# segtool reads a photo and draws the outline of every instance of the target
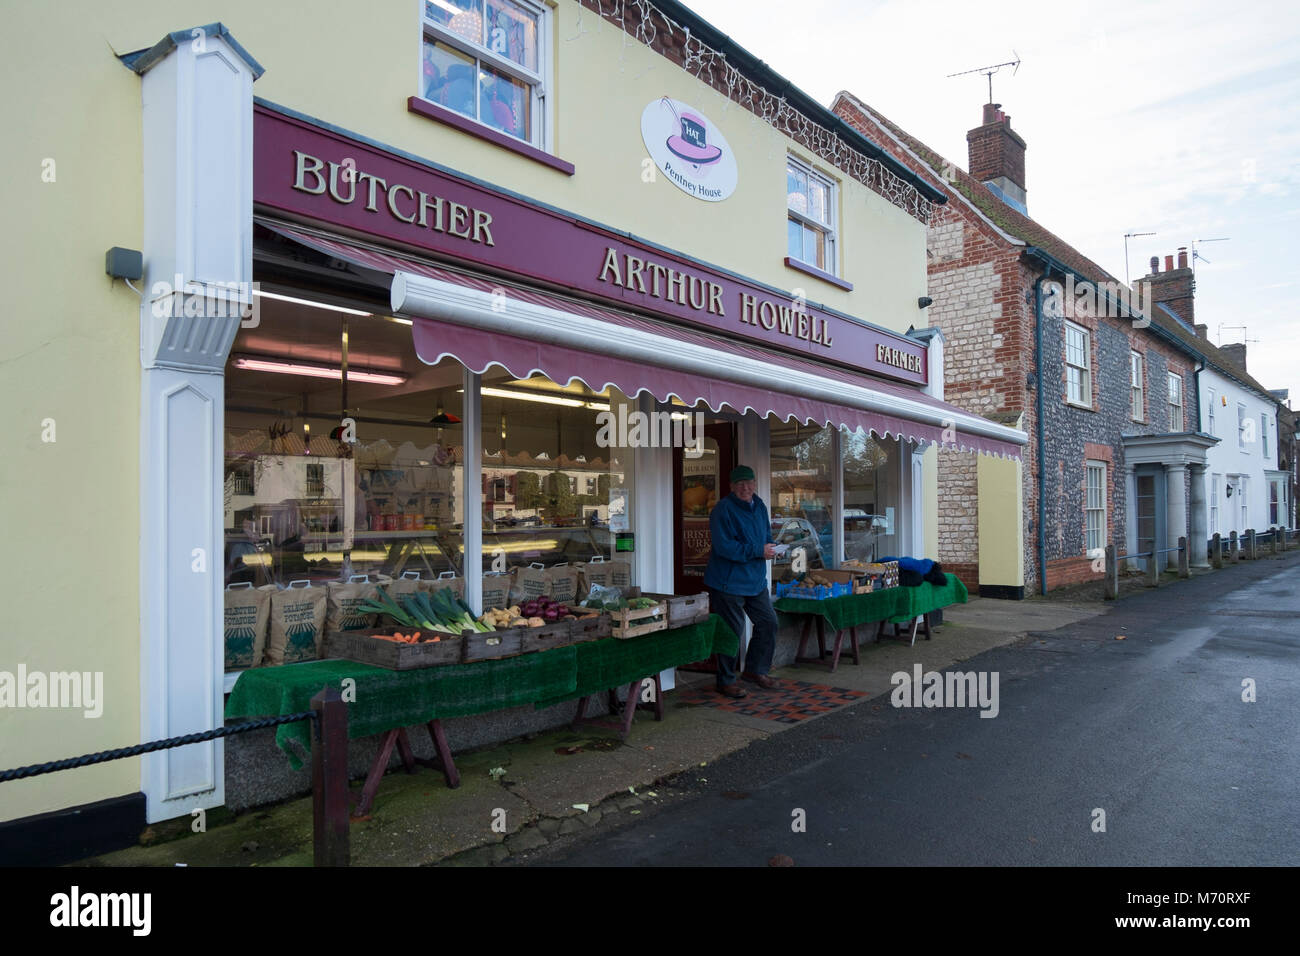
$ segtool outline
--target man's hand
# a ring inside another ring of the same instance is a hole
[[[765,560],[772,560],[776,555],[776,544],[769,543],[764,546],[763,556]]]

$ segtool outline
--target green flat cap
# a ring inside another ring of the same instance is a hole
[[[741,465],[732,469],[729,478],[730,483],[734,483],[746,480],[755,480],[755,474],[751,467]]]

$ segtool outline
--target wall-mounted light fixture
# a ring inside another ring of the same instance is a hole
[[[922,296],[917,299],[918,308],[923,309],[928,308],[933,302],[933,298],[926,296]]]

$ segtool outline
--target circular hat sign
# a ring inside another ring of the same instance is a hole
[[[649,104],[643,112],[641,120],[642,138],[651,158],[674,185],[695,198],[712,202],[719,202],[729,197],[736,188],[738,173],[735,157],[722,133],[698,111],[682,102],[664,97]]]

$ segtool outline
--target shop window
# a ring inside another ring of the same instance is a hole
[[[833,182],[797,160],[787,158],[787,252],[788,256],[832,275],[837,275],[836,264],[834,213],[835,207],[835,187]]]
[[[901,445],[898,440],[877,438],[861,431],[853,432],[841,429],[841,445],[843,464],[843,519],[845,558],[870,563],[882,557],[898,555],[899,485]]]
[[[776,579],[805,567],[809,570],[832,567],[835,563],[832,548],[831,482],[834,463],[831,431],[819,426],[811,426],[769,418],[771,492],[768,504],[773,537],[777,544],[787,545],[789,550],[773,561],[773,574]]]
[[[1065,327],[1067,395],[1068,403],[1092,408],[1090,360],[1090,335],[1089,330],[1066,321]]]
[[[224,529],[226,585],[249,584],[278,592],[294,581],[325,590],[355,574],[397,576],[414,571],[427,581],[447,572],[463,575],[463,485],[461,415],[462,366],[450,358],[430,368],[414,357],[409,326],[381,315],[310,305],[311,293],[303,291],[296,302],[264,299],[257,328],[240,328],[226,369]],[[331,636],[327,618],[316,643],[325,652]],[[348,340],[347,379],[343,370],[343,338]]]
[[[1169,373],[1168,380],[1169,426],[1170,432],[1182,432],[1184,428],[1183,399],[1183,381],[1181,375]]]
[[[427,0],[423,4],[423,66],[420,94],[423,98],[504,133],[541,148],[543,136],[541,127],[544,70],[546,58],[545,8],[524,0]]]
[[[484,374],[482,392],[482,471],[511,491],[506,502],[489,496],[484,503],[482,573],[510,571],[540,564],[545,569],[602,559],[609,561],[619,558],[615,546],[617,532],[629,530],[624,461],[630,449],[603,445],[600,414],[621,398],[615,390],[596,394],[579,382],[563,387],[540,375],[518,381],[498,369]]]
[[[1136,421],[1143,421],[1145,417],[1144,382],[1144,356],[1135,350],[1130,352],[1131,406],[1131,420]]]
[[[1086,466],[1085,512],[1086,518],[1086,551],[1090,556],[1105,548],[1107,534],[1106,521],[1106,466],[1105,462],[1087,461]]]

